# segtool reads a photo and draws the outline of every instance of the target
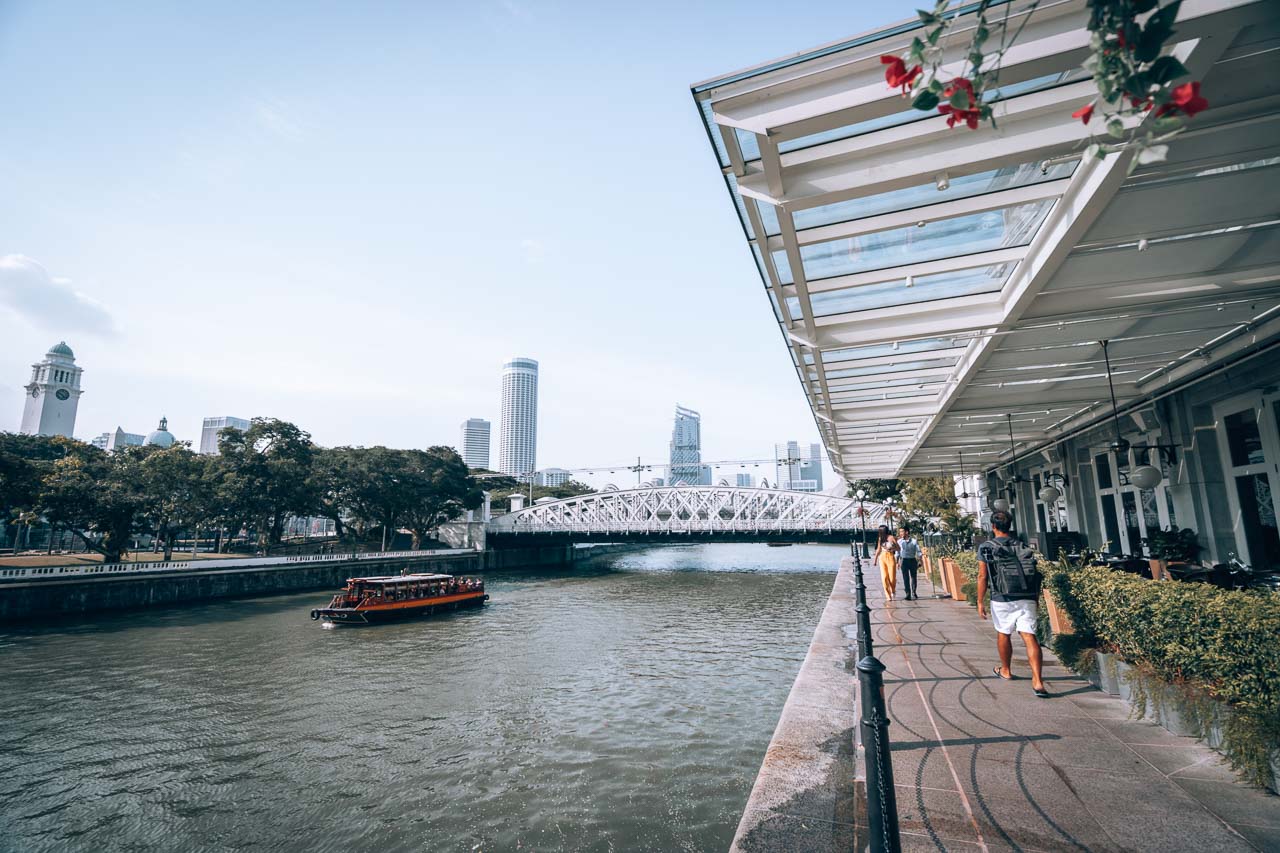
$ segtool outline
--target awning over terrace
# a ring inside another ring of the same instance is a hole
[[[998,128],[948,128],[944,116],[916,111],[884,82],[881,54],[902,54],[920,26],[913,21],[691,87],[765,287],[835,469],[849,479],[955,473],[962,452],[967,470],[993,467],[1009,457],[1009,418],[1019,454],[1109,415],[1111,406],[1100,341],[1107,340],[1119,406],[1146,400],[1280,337],[1280,3],[1236,0],[1183,0],[1173,47],[1211,103],[1171,145],[1167,161],[1130,170],[1132,152],[1081,161],[1089,130],[1070,114],[1096,95],[1080,66],[1088,44],[1084,1],[1042,2],[1005,58],[994,110]],[[958,70],[968,38],[960,23],[947,58]]]

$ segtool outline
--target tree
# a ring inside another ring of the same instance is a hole
[[[111,454],[78,442],[68,455],[54,462],[51,470],[42,480],[39,508],[50,522],[63,526],[81,539],[89,548],[102,554],[105,563],[119,562],[127,551],[129,539],[146,515],[148,506],[142,462],[149,449],[138,447],[123,448]]]
[[[412,532],[412,547],[416,550],[439,524],[457,517],[464,511],[480,506],[483,501],[483,492],[459,454],[452,447],[434,446],[424,450],[404,451],[406,464],[405,476],[409,500],[405,510],[405,522]]]
[[[899,479],[866,479],[850,481],[848,496],[855,497],[858,490],[862,488],[866,493],[866,500],[879,503],[890,497],[896,498],[902,494],[904,481]]]
[[[533,486],[531,503],[545,497],[561,499],[594,492],[595,490],[580,482],[571,480],[559,486]],[[498,512],[508,512],[510,507],[510,494],[515,493],[522,493],[528,498],[530,494],[530,486],[513,481],[507,488],[492,488],[493,480],[482,480],[481,482],[486,490],[494,489],[491,499],[491,509]]]
[[[43,478],[51,472],[55,461],[68,455],[80,442],[59,436],[38,436],[4,432],[0,432],[0,523],[10,530],[9,540],[17,549],[19,528],[34,523]]]
[[[903,516],[919,525],[936,519],[946,531],[961,532],[971,530],[973,526],[973,516],[963,512],[955,495],[955,483],[952,477],[930,477],[926,478],[915,478],[905,481],[902,509]]]
[[[141,457],[140,486],[145,505],[145,512],[163,545],[165,561],[172,559],[174,539],[180,530],[193,530],[209,517],[213,501],[214,484],[207,476],[209,460],[191,451],[188,443],[182,441],[167,448],[149,447]]]
[[[220,433],[217,475],[220,481],[217,498],[223,514],[233,519],[241,519],[254,525],[260,549],[265,553],[281,541],[285,520],[292,515],[308,515],[317,509],[318,501],[311,476],[315,450],[309,434],[290,422],[268,418],[254,418],[246,431],[224,430]]]

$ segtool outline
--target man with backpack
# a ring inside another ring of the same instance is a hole
[[[979,574],[977,587],[978,611],[983,619],[987,618],[986,595],[990,589],[990,613],[997,632],[997,645],[1001,664],[993,669],[994,674],[1006,680],[1014,680],[1011,670],[1012,652],[1012,634],[1016,630],[1024,641],[1032,674],[1032,687],[1037,697],[1049,698],[1042,677],[1042,652],[1036,636],[1037,605],[1041,584],[1041,577],[1032,550],[1011,535],[1012,517],[1007,511],[997,510],[991,516],[993,537],[979,545],[977,551]]]
[[[905,594],[905,600],[918,599],[917,588],[917,579],[920,551],[918,543],[911,536],[908,527],[904,525],[898,530],[898,562],[899,574],[904,578]]]

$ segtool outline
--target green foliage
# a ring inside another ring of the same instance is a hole
[[[950,477],[909,478],[904,482],[902,511],[906,517],[919,526],[936,520],[944,530],[955,533],[965,533],[974,529],[974,519],[972,515],[963,512],[955,495],[955,480]]]
[[[851,481],[849,485],[848,497],[855,497],[858,490],[865,490],[867,501],[879,503],[890,497],[898,498],[902,494],[904,481],[899,479],[866,479]]]
[[[534,485],[532,491],[532,502],[545,497],[561,499],[594,492],[595,490],[580,482],[571,480],[562,485],[549,487]],[[500,490],[491,495],[491,509],[496,512],[507,512],[510,508],[510,495],[517,492],[524,495],[526,499],[526,505],[530,504],[529,497],[530,491],[528,485],[516,483],[514,487],[504,490]],[[487,479],[484,483],[486,489],[490,489],[491,481]]]
[[[1270,772],[1265,758],[1280,745],[1280,596],[1268,592],[1223,590],[1206,584],[1151,581],[1102,567],[1069,567],[1065,563],[1048,567],[1046,585],[1070,615],[1080,637],[1072,642],[1111,652],[1190,697],[1200,694],[1231,706],[1233,713],[1225,744],[1228,757],[1257,782]]]
[[[1173,562],[1189,562],[1194,560],[1201,550],[1196,531],[1186,528],[1176,530],[1170,529],[1153,531],[1150,536],[1143,540],[1143,544],[1147,546],[1152,557]]]
[[[90,547],[102,554],[105,562],[118,562],[126,551],[130,536],[139,529],[149,505],[145,484],[146,478],[142,463],[151,448],[131,447],[109,454],[89,445],[77,443],[67,455],[55,461],[47,474],[42,478],[38,500],[39,510],[52,523],[73,531]]]

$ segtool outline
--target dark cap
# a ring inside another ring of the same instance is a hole
[[[995,510],[991,516],[991,523],[994,528],[1007,532],[1012,528],[1012,515],[1007,511],[1003,510]]]

